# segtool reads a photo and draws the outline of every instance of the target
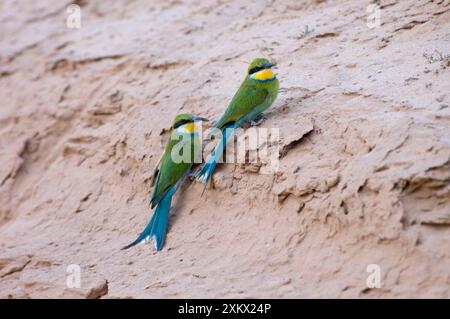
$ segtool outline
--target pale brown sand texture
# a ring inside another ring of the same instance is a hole
[[[0,3],[0,298],[79,297],[83,298],[164,297],[342,297],[450,297],[450,1],[381,1],[381,28],[368,29],[366,22],[368,1],[178,1],[81,1],[82,27],[78,30],[66,28],[67,1],[5,1]],[[261,174],[255,165],[221,165],[213,179],[213,186],[200,198],[202,186],[198,181],[176,194],[166,247],[157,254],[151,244],[121,252],[120,248],[136,238],[149,219],[150,176],[168,137],[167,131],[174,115],[183,111],[218,119],[245,75],[248,60],[263,55],[277,60],[282,91],[260,127],[279,127],[283,151],[278,174]],[[66,266],[77,263],[81,268],[81,289],[66,287]],[[366,284],[368,264],[381,266],[381,289],[368,289]],[[307,24],[313,32],[302,35]]]

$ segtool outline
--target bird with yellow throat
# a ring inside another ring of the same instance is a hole
[[[279,88],[279,82],[277,76],[273,71],[274,63],[264,58],[256,58],[249,65],[246,76],[241,85],[229,104],[225,112],[215,125],[214,128],[221,131],[221,137],[219,142],[210,157],[200,170],[197,176],[199,180],[204,182],[204,191],[213,174],[216,167],[222,156],[226,146],[227,142],[233,136],[236,129],[241,127],[245,124],[253,121],[272,105],[277,96]]]
[[[158,251],[162,249],[166,236],[172,199],[175,193],[189,173],[193,165],[199,161],[197,159],[200,154],[200,142],[199,133],[196,127],[196,121],[207,121],[207,119],[189,114],[180,114],[175,117],[172,125],[170,137],[164,152],[157,166],[153,175],[156,182],[150,202],[152,208],[156,207],[152,217],[145,228],[135,241],[124,247],[124,249],[146,242],[153,238],[155,239],[155,246]]]

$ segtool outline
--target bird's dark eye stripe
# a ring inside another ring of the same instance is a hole
[[[185,124],[192,122],[192,120],[186,119],[185,120],[181,120],[174,124],[173,128],[175,129]]]
[[[249,70],[248,74],[250,75],[264,69],[266,67],[261,66],[257,66]]]

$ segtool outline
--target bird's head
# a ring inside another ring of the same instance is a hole
[[[185,133],[191,134],[196,133],[196,129],[195,122],[198,121],[208,121],[208,119],[207,118],[195,116],[191,114],[185,113],[184,114],[180,114],[176,116],[173,122],[172,127],[174,129],[175,129],[181,133]]]
[[[248,68],[248,74],[251,79],[256,81],[259,82],[267,82],[272,81],[276,79],[276,75],[274,73],[272,69],[276,64],[264,58],[255,58],[250,64]]]

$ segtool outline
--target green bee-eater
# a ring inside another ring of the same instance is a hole
[[[245,123],[254,121],[258,116],[271,106],[277,97],[279,86],[279,82],[272,69],[275,64],[264,58],[256,58],[251,63],[248,69],[247,75],[222,116],[216,124],[215,129],[221,130],[222,134],[221,139],[207,163],[201,169],[198,175],[199,179],[205,182],[204,190],[211,177],[222,155],[228,140],[232,136],[235,129],[243,126]]]
[[[156,167],[154,174],[155,185],[150,202],[152,208],[156,207],[152,217],[142,233],[138,237],[135,241],[123,248],[126,249],[140,243],[145,242],[155,237],[155,246],[158,251],[163,247],[167,229],[172,198],[176,191],[182,183],[194,163],[198,162],[198,157],[201,153],[199,133],[196,127],[195,121],[207,121],[207,118],[198,117],[188,114],[181,114],[175,117],[171,130],[171,134],[163,155]]]

